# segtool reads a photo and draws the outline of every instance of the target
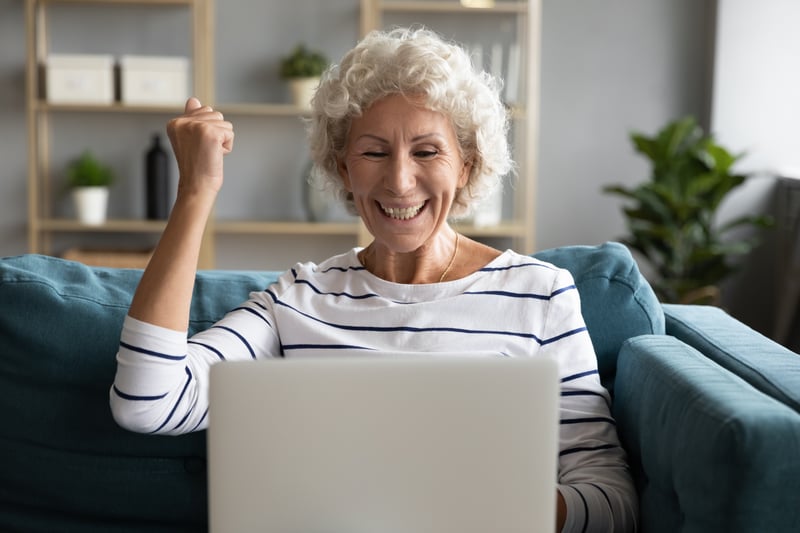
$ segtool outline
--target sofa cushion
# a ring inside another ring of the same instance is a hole
[[[620,243],[609,242],[598,246],[566,246],[542,251],[533,255],[537,258],[568,270],[573,276],[580,295],[583,315],[598,358],[598,364],[603,385],[613,393],[617,357],[623,342],[628,338],[644,334],[664,334],[664,317],[661,306],[654,292],[639,270],[637,264],[628,249]]]
[[[738,375],[760,390],[800,412],[800,358],[794,353],[739,322],[721,309],[714,307],[669,304],[664,306],[667,332],[679,338],[722,366]]]
[[[4,307],[0,315],[0,410],[4,417],[0,432],[0,500],[0,531],[143,530],[204,530],[206,521],[205,433],[179,437],[158,437],[134,434],[121,429],[113,422],[108,405],[108,392],[114,376],[121,325],[140,275],[140,271],[91,268],[64,260],[34,255],[0,259],[0,300]],[[274,278],[274,274],[214,272],[199,273],[192,308],[192,330],[207,327],[227,310],[244,300],[250,291],[266,287]]]
[[[662,335],[635,337],[624,344],[619,357],[614,411],[621,440],[627,451],[640,494],[641,530],[651,532],[754,533],[800,530],[800,508],[796,505],[800,490],[800,415],[782,403],[761,392],[674,337]]]

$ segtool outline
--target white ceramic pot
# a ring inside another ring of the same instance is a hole
[[[311,100],[320,82],[320,77],[310,77],[308,78],[298,78],[290,79],[289,83],[292,95],[293,104],[304,109],[309,109],[311,106]]]
[[[107,187],[94,186],[96,187],[76,187],[72,192],[78,219],[81,223],[88,225],[101,225],[106,222],[109,190]]]

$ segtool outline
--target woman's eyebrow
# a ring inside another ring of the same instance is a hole
[[[373,134],[365,133],[367,134],[362,134],[358,136],[355,140],[355,141],[359,141],[365,139],[378,141],[384,143],[388,143],[389,141],[377,135]]]
[[[417,142],[431,138],[443,139],[445,137],[443,135],[437,132],[431,132],[418,135],[411,138],[411,142]],[[355,140],[369,139],[374,140],[385,143],[389,143],[388,140],[378,135],[369,133],[365,133],[358,136]]]
[[[417,142],[428,139],[434,137],[438,139],[443,139],[444,137],[443,135],[437,132],[432,132],[428,133],[421,134],[416,136],[411,139],[412,142]]]

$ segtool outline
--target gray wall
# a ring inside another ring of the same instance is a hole
[[[707,126],[709,117],[713,56],[714,0],[544,0],[542,32],[540,154],[537,214],[537,248],[546,248],[570,244],[593,244],[618,238],[625,231],[618,200],[600,192],[604,185],[618,182],[632,184],[647,178],[648,166],[633,152],[628,136],[633,129],[652,133],[668,121],[691,112]],[[25,252],[25,199],[24,28],[22,1],[0,1],[0,161],[0,256]],[[240,0],[216,0],[221,25],[229,25],[239,17],[246,21],[273,19],[263,12],[263,3]],[[247,52],[243,45],[217,44],[217,67],[239,61]],[[319,23],[345,24],[347,40],[355,24],[333,14],[321,15]],[[263,49],[265,31],[252,37]],[[217,33],[235,39],[236,34],[222,28]],[[236,91],[218,82],[218,92]],[[333,50],[343,46],[339,40],[331,40]],[[136,146],[134,151],[138,159],[142,147]],[[349,5],[348,0],[336,0],[341,5]],[[323,31],[310,24],[309,31]]]
[[[25,115],[25,67],[25,43],[23,2],[3,0],[0,4],[0,255],[20,254],[26,251],[27,243],[26,233],[27,201],[26,168],[27,133]]]
[[[600,2],[577,0],[545,0],[543,8],[540,151],[537,216],[537,246],[543,248],[567,244],[596,243],[617,237],[625,231],[617,200],[600,192],[604,185],[614,183],[634,184],[647,178],[649,170],[646,162],[634,153],[629,138],[630,131],[655,132],[669,120],[690,113],[707,124],[709,95],[713,15],[710,0],[604,0]]]

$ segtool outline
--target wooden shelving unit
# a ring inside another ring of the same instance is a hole
[[[27,72],[27,97],[29,181],[29,247],[31,252],[48,254],[56,252],[52,241],[63,235],[75,235],[90,244],[97,235],[136,234],[156,236],[163,230],[165,222],[129,218],[111,219],[101,226],[86,226],[53,214],[50,159],[51,145],[51,118],[63,114],[85,114],[89,116],[173,116],[183,111],[179,106],[132,106],[115,103],[111,105],[68,105],[48,103],[41,98],[41,66],[48,52],[48,8],[54,5],[85,4],[101,6],[134,5],[155,9],[167,6],[182,6],[191,13],[192,92],[206,102],[215,103],[214,18],[213,0],[25,0],[28,43]],[[506,194],[513,194],[513,208],[500,224],[490,227],[476,227],[470,224],[455,224],[459,231],[476,238],[510,240],[520,252],[534,252],[534,207],[537,153],[539,87],[538,70],[541,0],[519,1],[497,0],[492,7],[480,9],[466,7],[457,0],[437,1],[354,0],[360,10],[359,32],[364,35],[370,30],[382,27],[385,17],[397,15],[414,17],[415,22],[428,25],[428,19],[444,16],[473,18],[488,14],[506,17],[513,22],[521,53],[521,90],[518,100],[509,106],[514,128],[514,152],[526,156],[518,164],[518,179]],[[254,237],[291,236],[311,241],[335,237],[351,238],[354,245],[367,245],[371,239],[363,224],[356,222],[310,222],[254,219],[232,220],[218,215],[209,222],[202,251],[201,268],[214,268],[216,260],[215,239],[238,235]],[[224,102],[215,105],[229,120],[254,119],[264,122],[265,126],[294,118],[301,119],[308,115],[307,110],[285,103]],[[279,159],[298,155],[279,153],[270,155]],[[254,190],[260,186],[252,177]]]
[[[51,122],[55,115],[67,113],[153,115],[178,113],[183,110],[177,106],[157,106],[125,105],[117,102],[109,105],[76,104],[72,105],[49,103],[41,98],[43,83],[43,66],[49,52],[49,12],[51,7],[72,5],[109,6],[143,6],[154,9],[175,6],[187,9],[191,18],[192,92],[208,100],[212,97],[211,69],[212,65],[213,26],[210,20],[211,0],[25,0],[25,17],[27,41],[26,76],[26,92],[28,136],[28,244],[30,253],[54,254],[53,240],[58,234],[137,233],[161,233],[164,222],[133,219],[113,219],[100,226],[87,226],[73,220],[53,218],[53,190],[50,159],[51,143],[59,142],[51,136]],[[201,255],[201,266],[208,267],[213,265],[213,234],[209,234]]]

